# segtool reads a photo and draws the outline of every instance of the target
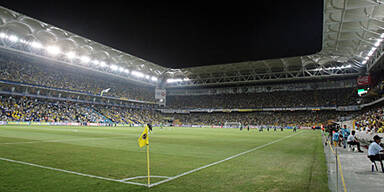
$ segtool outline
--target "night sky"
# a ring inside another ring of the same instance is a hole
[[[176,68],[259,60],[311,54],[321,51],[322,43],[323,13],[323,0],[299,0],[295,1],[283,0],[260,0],[245,4],[228,3],[211,4],[201,3],[163,3],[165,1],[137,3],[122,3],[125,1],[94,1],[90,2],[74,1],[32,1],[2,0],[0,5],[100,43],[166,67]]]

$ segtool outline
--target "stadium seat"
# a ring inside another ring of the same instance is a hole
[[[382,160],[376,160],[378,159],[375,160],[371,158],[370,157],[369,155],[368,157],[372,163],[372,167],[371,168],[372,172],[374,172],[375,168],[377,172],[378,170],[377,166],[376,161],[379,161],[381,165],[382,172],[384,173],[384,168]]]

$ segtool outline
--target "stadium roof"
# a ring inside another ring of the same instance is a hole
[[[155,85],[158,77],[168,79],[167,87],[210,85],[246,83],[265,81],[316,78],[324,78],[336,76],[355,76],[369,70],[382,55],[384,32],[384,7],[381,1],[375,0],[325,0],[324,5],[323,46],[319,53],[304,56],[256,61],[251,61],[210,66],[186,68],[182,69],[168,69],[134,56],[93,41],[72,33],[4,8],[0,6],[0,30],[1,46],[5,48],[40,53],[30,48],[24,48],[16,43],[24,42],[32,46],[44,45],[48,53],[54,54],[59,53],[63,55],[56,59],[62,59],[68,62],[76,62],[88,67],[120,73],[124,76],[133,75]],[[73,58],[75,54],[77,58],[77,62]],[[152,77],[154,81],[150,81]]]
[[[188,75],[190,79],[196,80],[195,84],[203,84],[207,85],[219,83],[247,82],[289,79],[355,75],[369,69],[382,54],[384,33],[384,6],[381,1],[359,0],[326,0],[324,14],[323,49],[318,53],[305,56],[247,62],[213,66],[182,69],[183,72]],[[178,83],[181,84],[192,85],[191,81]]]

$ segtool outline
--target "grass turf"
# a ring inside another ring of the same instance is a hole
[[[327,171],[320,133],[316,131],[301,131],[301,133],[265,147],[224,162],[159,185],[149,189],[145,187],[87,177],[5,161],[0,161],[0,191],[155,191],[276,191],[328,191]],[[146,175],[146,157],[145,148],[140,149],[137,145],[137,139],[143,128],[87,127],[69,127],[53,126],[49,127],[29,126],[0,126],[0,158],[6,158],[56,168],[115,179],[120,179]],[[232,129],[193,128],[155,128],[150,137],[151,175],[164,176],[174,176],[223,159],[231,156],[293,134],[291,130],[263,132]],[[131,180],[135,182],[145,183],[146,179]],[[161,181],[161,178],[152,178],[153,182]]]

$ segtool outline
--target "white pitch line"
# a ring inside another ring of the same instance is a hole
[[[137,179],[143,178],[147,178],[149,176],[138,176],[134,177],[121,179],[118,181],[125,181]],[[152,175],[149,177],[154,178],[169,178],[171,177],[165,176],[156,176]]]
[[[195,169],[185,172],[175,176],[169,178],[149,185],[149,187],[152,187],[163,183],[168,182],[183,176],[187,175],[205,168],[211,167],[212,166],[229,160],[237,157],[251,152],[256,150],[267,146],[283,140],[301,133],[303,132],[300,132],[298,133],[281,138],[271,142],[254,148],[240,153],[229,157],[225,159],[218,161],[212,163]]]
[[[95,178],[103,180],[118,182],[123,183],[138,185],[143,186],[148,186],[147,184],[137,183],[135,182],[125,181],[109,178],[98,176],[82,173],[72,171],[61,169],[50,167],[40,165],[26,162],[9,159],[0,157],[0,160],[16,163],[26,165],[52,170],[62,172],[78,175],[88,177]]]
[[[0,144],[1,145],[7,145],[24,144],[36,143],[53,142],[58,142],[73,141],[90,140],[110,139],[121,138],[127,138],[125,137],[104,137],[102,138],[77,138],[69,139],[53,140],[44,140],[34,141],[18,142],[1,143]]]

